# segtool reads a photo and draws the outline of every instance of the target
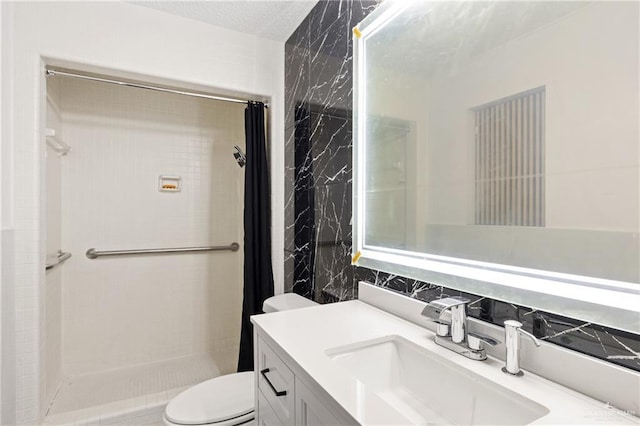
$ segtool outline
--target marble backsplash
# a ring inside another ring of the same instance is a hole
[[[448,289],[439,285],[426,283],[367,269],[352,267],[351,262],[352,172],[352,42],[351,29],[376,7],[377,1],[344,0],[339,1],[320,1],[285,44],[285,132],[285,192],[287,196],[285,210],[285,289],[324,303],[357,298],[357,282],[363,280],[424,301],[452,295],[463,295],[471,299],[468,315],[499,325],[506,319],[518,319],[527,330],[542,339],[640,372],[640,336],[520,306]]]

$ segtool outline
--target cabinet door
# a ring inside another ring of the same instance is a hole
[[[312,392],[297,378],[295,379],[296,405],[296,426],[334,426],[340,424],[336,416],[328,410]]]
[[[283,426],[283,424],[277,416],[267,401],[263,393],[259,389],[257,393],[258,397],[257,406],[256,412],[257,414],[256,425],[259,426]]]

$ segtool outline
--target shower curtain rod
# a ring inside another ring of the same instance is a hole
[[[229,102],[246,104],[254,101],[250,100],[245,100],[211,95],[168,88],[124,81],[98,77],[63,71],[56,70],[45,68],[46,74],[48,76],[53,76],[58,75],[112,84],[156,91],[190,96],[207,99]],[[268,108],[267,103],[264,108]]]

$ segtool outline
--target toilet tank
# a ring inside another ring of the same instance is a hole
[[[317,303],[295,293],[287,293],[273,296],[265,300],[263,304],[263,313],[269,313],[289,310],[315,306],[319,305]]]

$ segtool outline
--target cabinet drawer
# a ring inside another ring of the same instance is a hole
[[[273,410],[283,424],[294,424],[294,419],[295,402],[294,397],[294,374],[265,342],[262,338],[258,338],[258,387]]]
[[[257,406],[257,413],[256,426],[283,426],[283,424],[277,416],[267,401],[263,393],[259,389],[257,392],[258,397]]]

